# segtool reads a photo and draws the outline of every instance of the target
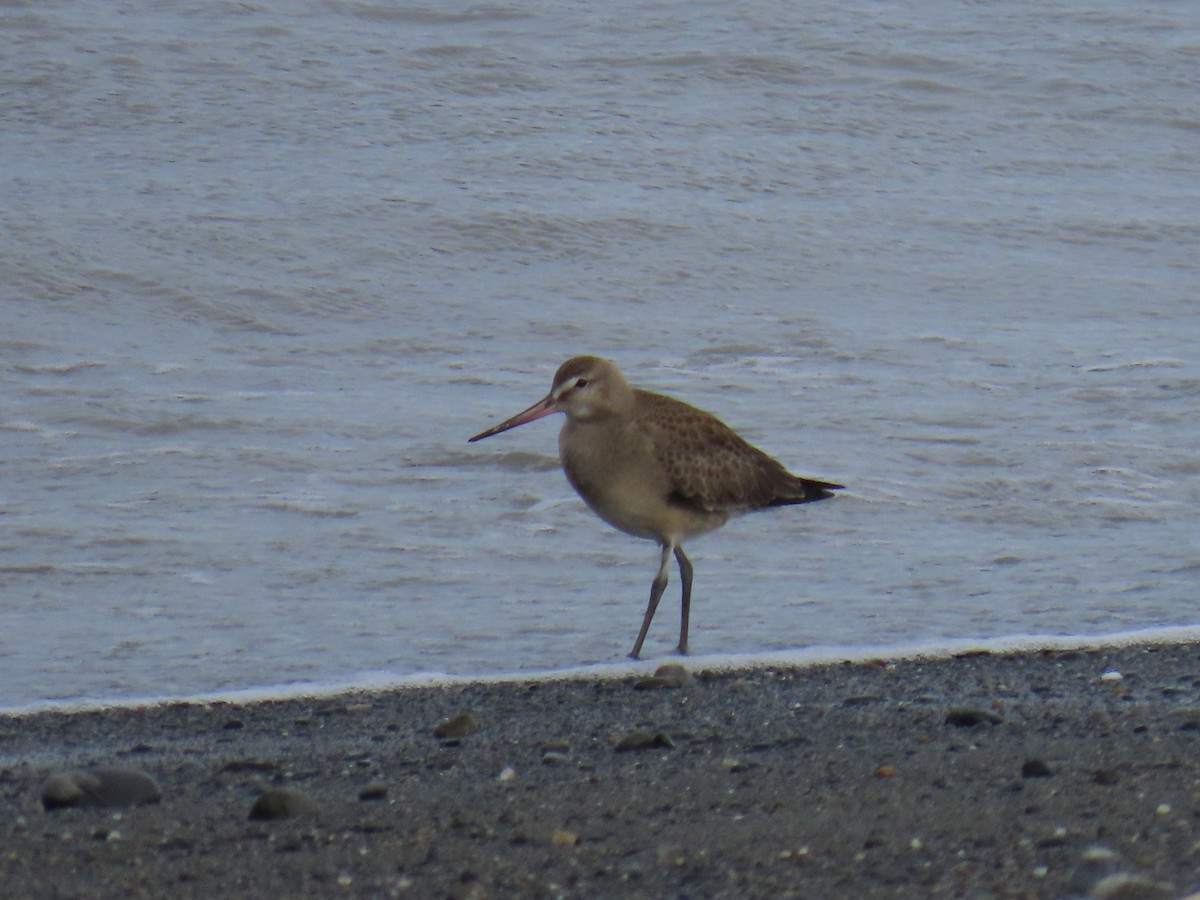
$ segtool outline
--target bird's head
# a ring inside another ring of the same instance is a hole
[[[468,442],[475,442],[558,412],[564,413],[573,421],[585,421],[620,411],[632,402],[632,391],[615,365],[606,359],[593,356],[577,356],[563,363],[556,372],[550,392],[544,398],[522,412],[471,438]]]

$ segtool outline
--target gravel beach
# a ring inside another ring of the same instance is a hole
[[[185,897],[735,897],[860,898],[929,897],[1184,897],[1200,885],[1200,647],[1149,645],[1096,650],[966,654],[943,660],[880,660],[803,668],[713,672],[668,665],[661,677],[555,680],[425,687],[247,704],[186,704],[0,717],[1,895],[12,898]]]

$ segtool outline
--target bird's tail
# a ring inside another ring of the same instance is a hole
[[[772,506],[789,505],[819,501],[833,496],[833,491],[845,489],[843,485],[811,479],[797,477],[794,482],[793,489],[777,497],[768,505]]]

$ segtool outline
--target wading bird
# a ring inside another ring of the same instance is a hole
[[[661,564],[652,585],[644,620],[630,655],[637,659],[667,582],[671,555],[678,561],[682,587],[679,653],[687,653],[693,568],[681,545],[686,539],[721,527],[734,515],[752,510],[817,501],[831,496],[841,485],[795,476],[780,463],[753,446],[712,415],[673,398],[631,387],[612,362],[593,356],[579,356],[566,361],[556,372],[550,394],[524,411],[469,439],[473,443],[556,412],[567,416],[559,435],[559,456],[568,481],[596,514],[618,530],[660,543]]]

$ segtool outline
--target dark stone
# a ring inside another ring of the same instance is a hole
[[[666,664],[658,668],[652,677],[639,680],[634,684],[634,688],[638,690],[669,689],[680,688],[692,683],[693,679],[689,672],[680,664]]]
[[[249,815],[250,820],[281,820],[316,814],[319,808],[316,802],[301,791],[291,788],[269,788],[261,793],[253,805]]]
[[[444,719],[434,728],[434,735],[439,738],[448,739],[455,739],[463,737],[478,731],[481,727],[475,718],[469,713],[464,713]]]
[[[380,782],[376,782],[365,786],[359,793],[357,798],[361,801],[376,801],[385,799],[388,792],[388,786]]]
[[[647,731],[634,731],[622,738],[614,747],[615,752],[627,752],[661,748],[673,748],[674,744],[670,737],[663,732],[652,733]]]
[[[995,725],[1003,723],[1003,718],[997,714],[986,710],[970,708],[958,708],[950,711],[946,716],[945,723],[957,727],[972,727],[986,723]]]
[[[51,774],[42,787],[42,804],[48,810],[78,806],[105,807],[125,807],[156,803],[161,800],[161,791],[156,781],[149,775],[138,770],[117,768],[94,768]]]
[[[1040,778],[1052,776],[1052,772],[1049,767],[1043,760],[1035,758],[1026,759],[1021,768],[1021,775],[1025,778]]]

